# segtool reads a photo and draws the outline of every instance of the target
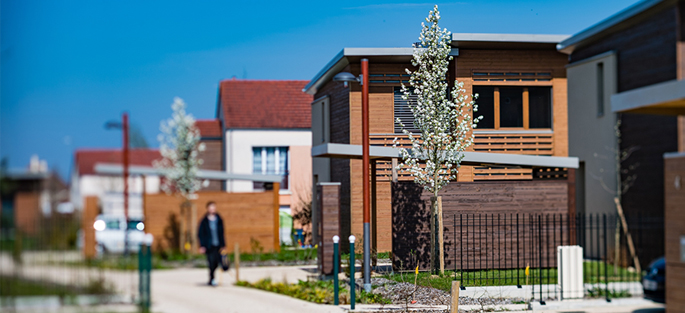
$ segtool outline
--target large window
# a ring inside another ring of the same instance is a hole
[[[551,98],[551,87],[507,87],[473,86],[473,93],[479,95],[477,100],[478,110],[475,114],[477,116],[482,115],[483,119],[478,123],[478,129],[550,129],[552,126],[552,118],[551,111],[552,107]]]
[[[280,189],[288,189],[288,176],[289,172],[288,165],[288,147],[253,147],[253,173],[257,174],[272,175],[283,175],[283,179],[281,183]],[[254,189],[263,189],[263,182],[254,182]]]

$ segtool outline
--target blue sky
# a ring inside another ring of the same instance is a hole
[[[250,3],[235,1],[176,1],[81,0],[63,1],[0,0],[0,79],[0,156],[9,158],[10,168],[26,168],[31,154],[37,154],[66,179],[71,168],[73,151],[79,148],[115,148],[121,146],[121,132],[103,128],[106,121],[120,118],[123,111],[128,111],[133,125],[138,125],[150,145],[156,148],[160,122],[170,116],[173,97],[179,96],[187,102],[189,111],[197,118],[214,118],[219,81],[233,77],[252,79],[310,79],[344,47],[409,47],[418,37],[421,23],[434,3],[375,1],[313,1],[309,2],[267,1]],[[637,2],[633,0],[513,1],[492,1],[438,2],[442,15],[441,25],[453,32],[482,33],[515,33],[574,34]]]

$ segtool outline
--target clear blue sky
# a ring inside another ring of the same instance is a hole
[[[31,154],[37,154],[67,179],[72,165],[73,151],[78,148],[113,148],[121,146],[121,132],[103,128],[105,121],[120,118],[122,112],[128,111],[132,122],[140,128],[151,146],[156,147],[160,121],[170,116],[173,97],[179,96],[187,102],[191,113],[197,118],[215,118],[218,82],[232,77],[254,79],[310,79],[344,47],[408,47],[417,40],[421,22],[435,3],[343,1],[314,1],[310,2],[270,1],[249,3],[241,1],[176,1],[82,0],[64,1],[0,0],[1,30],[0,156],[9,158],[10,168],[26,168]],[[574,34],[638,1],[634,0],[494,1],[438,2],[442,16],[441,25],[453,32]]]

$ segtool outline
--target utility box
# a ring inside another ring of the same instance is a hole
[[[584,294],[583,273],[583,248],[579,246],[557,246],[557,270],[558,286],[560,289],[561,300],[568,299],[578,299],[583,298]]]

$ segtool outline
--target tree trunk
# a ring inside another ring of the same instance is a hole
[[[190,203],[191,207],[191,223],[189,229],[189,233],[191,245],[191,253],[197,253],[198,249],[197,242],[197,237],[192,234],[194,234],[194,230],[200,225],[198,225],[197,216],[197,207],[195,203]]]
[[[184,247],[185,243],[186,225],[186,217],[185,200],[181,203],[179,219],[180,220],[179,239],[179,251],[182,255],[186,252]]]
[[[442,206],[441,196],[433,196],[431,199],[431,251],[430,255],[431,259],[431,272],[435,274],[439,273],[444,275],[444,242],[443,229]]]

